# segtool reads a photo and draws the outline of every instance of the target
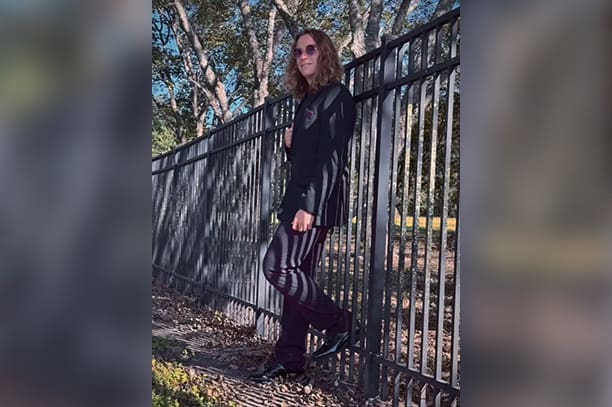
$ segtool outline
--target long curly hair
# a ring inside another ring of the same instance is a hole
[[[340,61],[337,50],[332,41],[327,34],[320,30],[316,29],[306,29],[297,35],[292,46],[285,74],[285,81],[287,88],[297,100],[302,100],[307,93],[313,93],[317,91],[328,84],[333,81],[341,81],[344,74],[344,70]],[[318,66],[318,70],[310,86],[307,81],[298,70],[298,66],[295,58],[293,52],[300,37],[307,34],[311,35],[317,46],[319,53]]]

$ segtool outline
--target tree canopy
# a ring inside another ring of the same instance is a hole
[[[207,130],[230,120],[236,115],[262,104],[266,96],[276,96],[284,93],[283,76],[293,37],[301,29],[311,27],[325,30],[335,42],[343,62],[348,62],[380,46],[382,36],[396,37],[448,11],[459,4],[457,0],[348,0],[344,1],[324,0],[153,0],[152,15],[152,69],[153,155],[160,154],[192,139],[205,135]]]

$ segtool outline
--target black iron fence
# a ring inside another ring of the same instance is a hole
[[[393,405],[459,405],[459,330],[460,282],[458,201],[460,69],[459,63],[460,13],[457,9],[347,64],[345,80],[357,104],[357,122],[350,157],[350,209],[348,225],[336,229],[328,239],[318,274],[319,282],[337,302],[353,311],[353,317],[362,324],[361,339],[328,365],[344,380],[361,383],[368,396],[393,401]],[[255,324],[258,333],[274,340],[278,335],[282,298],[266,282],[259,267],[278,221],[274,214],[282,196],[289,167],[282,150],[282,134],[293,118],[295,103],[288,95],[273,99],[195,141],[153,159],[153,276],[201,298],[202,302],[227,313],[245,324]],[[311,350],[320,343],[320,333],[312,330],[308,342]]]

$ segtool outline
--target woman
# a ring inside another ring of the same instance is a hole
[[[288,373],[302,373],[305,368],[306,337],[309,325],[326,332],[326,342],[312,354],[312,360],[319,360],[343,350],[349,342],[351,329],[351,313],[340,308],[318,285],[315,279],[315,268],[320,259],[326,237],[334,226],[340,226],[347,223],[347,196],[348,176],[347,157],[356,119],[355,104],[349,91],[340,81],[344,72],[336,49],[328,36],[320,30],[308,29],[297,35],[286,73],[287,86],[299,103],[292,126],[284,133],[285,150],[291,163],[291,175],[278,214],[280,224],[264,257],[263,268],[266,278],[284,297],[280,337],[275,347],[274,362],[262,372],[249,378],[256,381],[268,381]]]

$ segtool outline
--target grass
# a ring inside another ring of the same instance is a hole
[[[220,390],[204,375],[196,373],[195,370],[187,368],[175,360],[169,361],[163,360],[169,357],[185,360],[189,356],[185,349],[181,349],[175,341],[154,337],[152,345],[153,354],[152,361],[152,407],[215,407],[234,406],[234,403],[223,400]]]
[[[447,218],[447,231],[456,231],[456,218]],[[441,226],[441,217],[432,217],[432,223],[433,230],[440,230]],[[413,221],[413,216],[407,216],[404,220],[404,224],[407,229],[412,229]],[[419,229],[425,229],[427,226],[427,217],[418,217]],[[401,222],[401,218],[399,214],[395,214],[394,224],[399,227]],[[351,223],[356,224],[357,220],[354,216]]]
[[[456,218],[447,218],[447,231],[456,231]],[[441,226],[441,217],[433,217],[432,222],[433,230],[440,230]],[[419,225],[419,228],[423,228],[423,229],[427,227],[427,217],[419,217],[418,221]],[[405,218],[405,225],[410,228],[412,227],[413,223],[413,216],[409,216]],[[395,225],[400,226],[401,219],[399,215],[395,215]]]

